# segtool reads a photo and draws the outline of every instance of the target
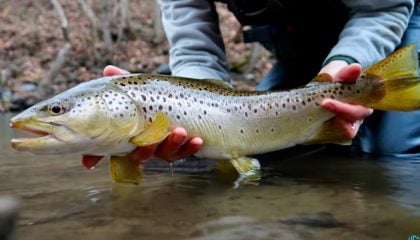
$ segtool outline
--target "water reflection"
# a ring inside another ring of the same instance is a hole
[[[263,175],[258,184],[243,184],[234,190],[231,184],[214,174],[214,161],[194,160],[174,164],[174,177],[170,172],[168,164],[155,161],[147,166],[143,181],[138,185],[111,183],[107,163],[102,161],[92,172],[80,167],[80,156],[43,157],[14,152],[9,146],[9,140],[15,133],[8,128],[8,115],[0,118],[0,195],[16,195],[25,203],[19,220],[18,239],[74,239],[76,235],[87,239],[105,239],[128,238],[155,239],[165,238],[172,239],[333,239],[405,239],[411,234],[419,233],[420,219],[420,187],[420,163],[417,157],[389,157],[380,159],[349,154],[328,148],[314,148],[304,154],[301,149],[260,156],[263,166]]]

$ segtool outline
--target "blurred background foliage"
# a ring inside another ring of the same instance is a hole
[[[161,24],[159,7],[155,0],[140,0],[136,1],[120,0],[40,0],[34,1],[16,0],[0,0],[0,111],[21,110],[45,98],[63,91],[84,81],[100,77],[105,66],[112,64],[133,72],[167,72],[168,46]],[[242,43],[241,26],[223,4],[217,4],[221,26],[231,69],[234,86],[241,89],[252,89],[259,78],[271,67],[272,61],[269,53],[257,45]]]

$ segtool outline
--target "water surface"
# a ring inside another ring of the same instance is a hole
[[[243,184],[234,190],[232,183],[222,179],[213,171],[212,162],[199,160],[176,164],[173,177],[167,165],[156,161],[149,164],[141,185],[114,184],[109,178],[107,162],[101,162],[94,170],[85,170],[80,163],[80,156],[38,156],[16,152],[9,147],[10,138],[19,134],[8,128],[8,121],[11,115],[0,115],[0,195],[14,195],[21,199],[23,203],[18,223],[18,239],[221,239],[406,239],[413,234],[420,235],[420,161],[413,157],[390,157],[379,159],[346,154],[328,149],[322,149],[303,154],[297,150],[264,156],[262,161],[264,175],[259,184]]]

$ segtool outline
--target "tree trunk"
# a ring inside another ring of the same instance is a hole
[[[102,33],[103,39],[107,48],[110,50],[111,50],[112,46],[112,41],[110,29],[109,7],[109,0],[102,0]]]

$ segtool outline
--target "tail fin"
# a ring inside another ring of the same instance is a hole
[[[400,49],[378,63],[374,64],[362,72],[362,77],[369,81],[372,80],[374,85],[368,101],[367,106],[377,110],[396,111],[405,111],[420,110],[420,80],[418,76],[419,62],[415,44],[412,44]]]

